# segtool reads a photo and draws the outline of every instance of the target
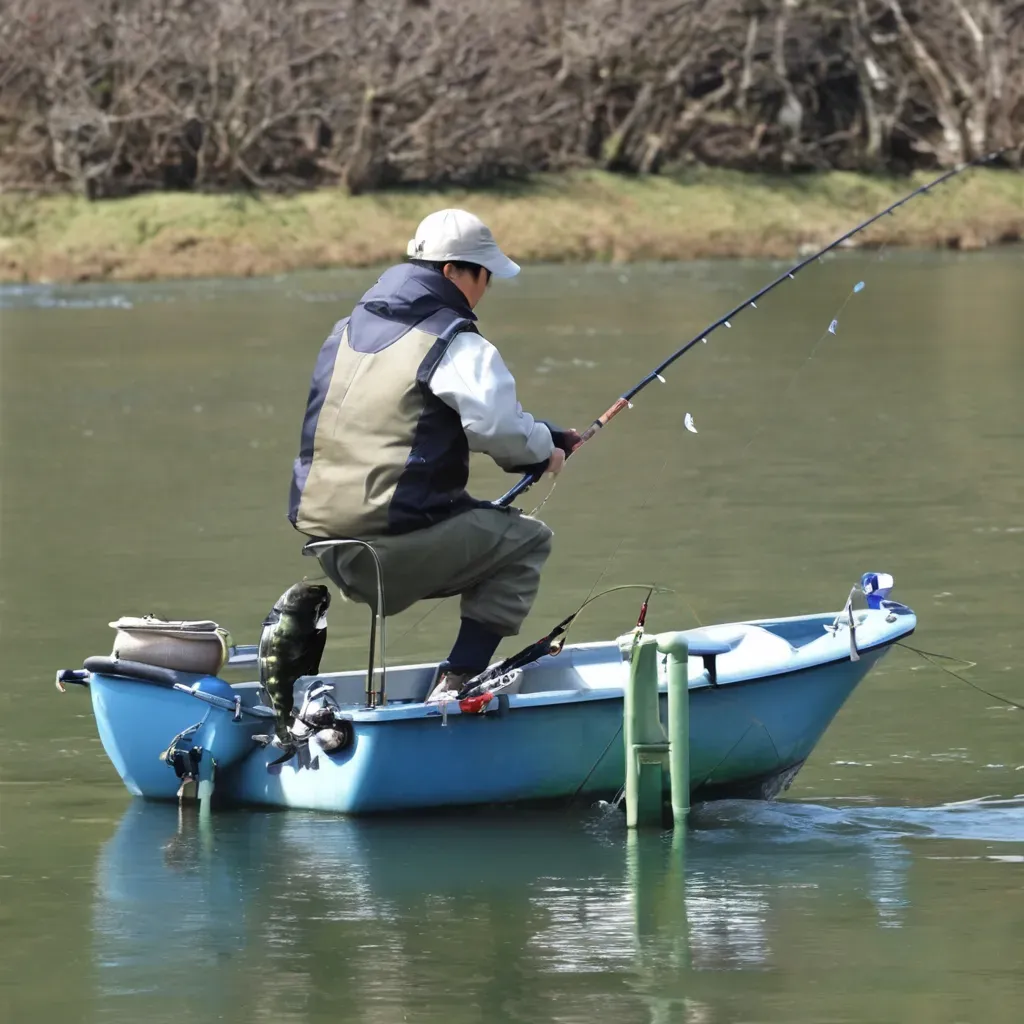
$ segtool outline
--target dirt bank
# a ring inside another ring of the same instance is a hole
[[[929,178],[872,178],[842,171],[781,178],[718,170],[677,177],[628,178],[599,171],[540,178],[528,186],[500,190],[379,193],[353,197],[340,190],[320,190],[288,196],[212,195],[155,192],[126,199],[92,202],[69,196],[0,195],[0,280],[29,283],[262,275],[310,268],[367,266],[400,259],[418,219],[433,209],[456,204],[475,211],[491,225],[502,247],[522,262],[674,260],[714,257],[788,257],[831,240]],[[973,249],[1024,238],[1024,176],[1010,171],[972,170],[913,201],[858,236],[857,244]]]

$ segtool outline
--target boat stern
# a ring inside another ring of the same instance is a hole
[[[255,704],[255,694],[244,692],[216,676],[203,676],[102,658],[86,659],[84,670],[58,672],[57,685],[62,689],[69,683],[87,686],[100,739],[105,752],[131,794],[149,799],[177,799],[185,781],[213,781],[214,774],[238,763],[258,745],[254,737],[265,731],[274,712]]]

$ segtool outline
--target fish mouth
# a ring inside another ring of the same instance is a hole
[[[296,613],[308,612],[318,619],[322,618],[330,604],[331,598],[328,588],[321,584],[314,584],[296,583],[281,596],[275,607],[281,612]]]

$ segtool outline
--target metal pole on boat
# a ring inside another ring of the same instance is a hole
[[[689,726],[688,642],[684,634],[678,633],[659,634],[657,638],[657,650],[667,655],[667,666],[669,765],[673,819],[677,827],[685,823],[690,809]]]
[[[628,635],[630,660],[627,683],[624,691],[625,795],[627,827],[660,826],[662,818],[663,765],[668,749],[667,739],[661,724],[658,703],[657,676],[657,648],[655,636]]]
[[[621,650],[629,657],[629,669],[623,699],[625,762],[625,795],[627,828],[661,826],[665,771],[669,774],[673,819],[676,827],[685,825],[689,809],[689,759],[688,646],[685,636],[679,633],[639,636],[634,633],[620,639]],[[668,655],[668,735],[662,725],[658,684],[658,653]]]

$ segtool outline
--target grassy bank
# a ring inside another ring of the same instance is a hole
[[[521,262],[623,261],[742,256],[790,257],[803,248],[822,245],[930,178],[882,179],[836,172],[785,179],[717,170],[680,177],[627,178],[596,172],[540,179],[528,186],[483,191],[397,192],[352,197],[341,191],[327,190],[289,196],[202,195],[183,193],[157,193],[93,203],[71,196],[0,195],[0,281],[57,282],[261,275],[308,268],[373,265],[399,259],[418,220],[433,209],[457,204],[475,211],[491,225],[501,245]],[[913,201],[858,236],[857,243],[924,247],[976,248],[1024,238],[1024,175],[1006,171],[972,170]]]

